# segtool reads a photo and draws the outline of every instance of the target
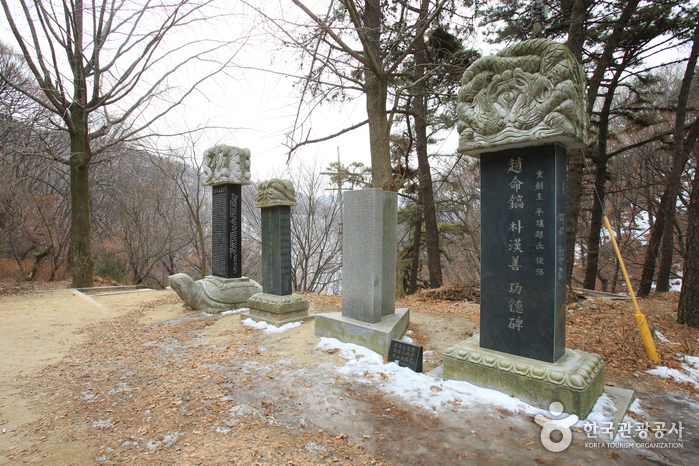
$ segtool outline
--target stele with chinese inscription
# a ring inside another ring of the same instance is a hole
[[[458,93],[458,120],[457,129],[460,134],[458,150],[462,154],[479,157],[481,153],[541,144],[560,143],[568,148],[586,147],[589,118],[586,111],[585,76],[582,67],[568,49],[563,44],[543,39],[533,39],[510,46],[493,56],[484,57],[474,62],[465,72],[462,78],[462,86]]]
[[[279,206],[296,206],[297,204],[295,197],[295,189],[291,180],[285,179],[270,179],[259,184],[256,193],[256,202],[254,207],[261,208]]]
[[[204,184],[210,186],[229,183],[245,185],[251,184],[250,173],[250,150],[246,148],[241,148],[224,145],[217,145],[208,149],[204,153],[203,162]]]

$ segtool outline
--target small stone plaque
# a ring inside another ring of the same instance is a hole
[[[416,372],[422,372],[423,348],[422,346],[400,340],[394,340],[391,341],[387,358],[388,362],[395,362],[402,367],[407,367]]]
[[[241,184],[224,184],[212,187],[212,275],[227,278],[238,278],[242,277],[241,264]]]

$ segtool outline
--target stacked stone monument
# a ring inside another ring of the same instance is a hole
[[[241,257],[241,187],[250,183],[250,150],[222,145],[217,145],[204,152],[204,167],[205,185],[212,186],[212,275],[196,281],[187,275],[180,273],[169,277],[171,286],[191,309],[215,312],[245,307],[249,297],[263,289],[255,280],[242,276]]]
[[[566,294],[566,149],[584,147],[587,141],[588,119],[585,109],[585,82],[583,69],[564,45],[538,38],[510,46],[496,55],[479,59],[468,68],[462,79],[458,108],[459,152],[481,159],[481,306],[480,333],[448,349],[444,356],[444,378],[466,381],[512,395],[545,409],[554,401],[561,402],[566,412],[586,417],[604,388],[604,367],[599,355],[565,348]]]
[[[409,309],[395,309],[397,239],[397,193],[375,188],[344,192],[343,224],[342,312],[317,314],[315,322],[315,335],[335,338],[343,342],[365,346],[382,355],[387,356],[392,339],[400,339],[407,328],[409,321]]]
[[[249,312],[241,314],[241,318],[251,318],[257,321],[264,321],[278,326],[293,322],[306,320],[314,318],[308,315],[309,301],[300,295],[292,294],[291,265],[290,207],[297,205],[295,198],[295,190],[290,180],[271,179],[260,183],[257,190],[255,208],[261,208],[263,291],[251,296],[248,300]]]

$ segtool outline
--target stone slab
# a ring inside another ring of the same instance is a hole
[[[212,187],[212,275],[224,278],[240,278],[242,274],[241,261],[242,256],[241,251],[242,244],[241,237],[241,184],[223,184]]]
[[[395,309],[395,313],[383,317],[379,323],[368,323],[346,317],[340,312],[316,314],[315,327],[315,336],[334,338],[342,342],[355,344],[366,347],[386,357],[388,353],[392,339],[400,339],[407,329],[410,317],[410,310],[407,308]]]
[[[278,314],[282,314],[297,311],[306,311],[310,306],[310,302],[305,298],[299,295],[292,294],[282,296],[263,292],[252,295],[248,300],[248,307],[252,309],[258,309]]]
[[[476,335],[446,350],[443,361],[444,380],[459,380],[468,382],[478,386],[497,390],[516,397],[534,406],[547,410],[552,402],[557,401],[562,404],[565,412],[578,415],[582,419],[586,418],[604,389],[604,365],[599,355],[566,348],[565,354],[555,363],[550,363],[483,348],[479,345],[479,335]]]
[[[619,427],[635,398],[635,394],[634,390],[626,389],[619,387],[604,385],[604,393],[608,395],[613,400],[616,410],[613,415],[612,420],[612,428],[608,435],[600,435],[599,437],[609,442],[612,442],[616,436]]]
[[[299,295],[288,295],[282,296],[262,292],[249,297],[248,304],[249,311],[241,314],[241,319],[250,318],[256,321],[264,321],[271,324],[279,326],[288,323],[309,320],[314,318],[308,315],[308,310],[310,303],[307,299]]]
[[[395,313],[396,266],[397,252],[397,193],[372,188],[344,192],[343,197],[344,201],[343,212],[343,232],[342,315],[347,318],[369,323],[380,323],[383,316]]]
[[[292,252],[290,226],[290,206],[262,207],[261,213],[262,247],[262,258],[263,292],[282,296],[292,294],[291,260]]]
[[[562,146],[548,145],[496,152],[481,160],[481,299],[480,344],[485,348],[553,363],[565,354],[566,191],[566,150]]]

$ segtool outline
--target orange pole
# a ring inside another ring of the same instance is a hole
[[[660,361],[656,351],[656,348],[645,316],[641,313],[632,287],[628,275],[618,246],[609,221],[606,215],[604,217],[605,224],[611,238],[625,281],[633,302],[636,322],[638,326],[647,355],[650,360],[655,363],[659,363]]]

